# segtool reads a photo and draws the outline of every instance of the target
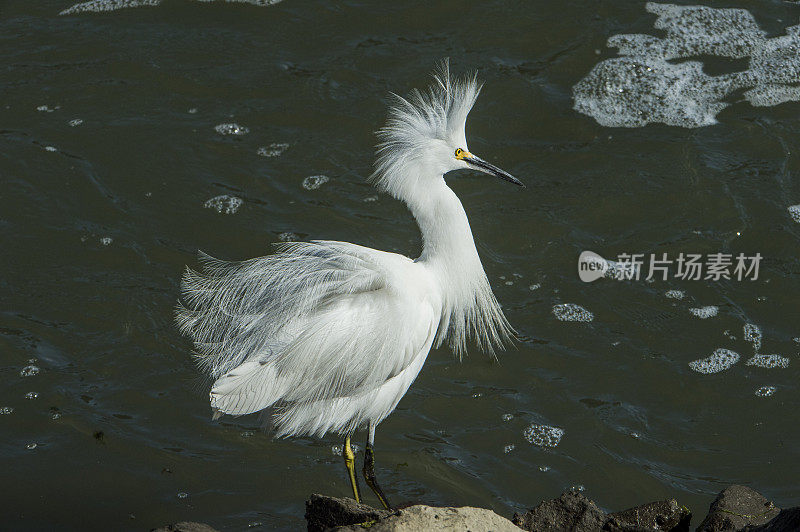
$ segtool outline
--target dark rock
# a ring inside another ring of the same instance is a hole
[[[180,523],[170,524],[160,528],[152,529],[151,532],[218,532],[216,529],[206,524],[194,522],[178,522]]]
[[[535,508],[523,514],[515,513],[512,520],[514,524],[525,530],[538,532],[551,531],[561,531],[568,530],[576,532],[590,531],[595,532],[601,530],[607,519],[606,514],[592,501],[578,492],[565,492],[558,498],[542,502]]]
[[[366,505],[357,503],[351,498],[336,498],[313,494],[306,504],[306,510],[305,517],[307,521],[309,532],[322,532],[337,527],[378,521],[393,512],[382,510],[378,510]]]
[[[687,508],[679,506],[676,501],[672,499],[642,505],[626,510],[609,514],[603,529],[610,532],[637,532],[641,530],[677,532],[688,532],[690,528],[691,513]]]
[[[758,526],[748,526],[745,532],[794,532],[800,530],[800,507],[781,510],[777,516],[764,525]]]
[[[697,529],[697,532],[741,531],[750,525],[755,526],[765,525],[779,514],[780,510],[772,502],[767,500],[764,496],[752,489],[741,485],[734,485],[723,490],[711,504],[708,515]]]

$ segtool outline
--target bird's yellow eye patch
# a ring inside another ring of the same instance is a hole
[[[459,160],[461,160],[467,157],[470,157],[471,155],[469,152],[458,147],[455,151],[455,158]]]

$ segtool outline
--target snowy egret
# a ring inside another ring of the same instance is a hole
[[[397,95],[386,126],[379,131],[376,169],[371,179],[378,188],[405,202],[418,223],[423,239],[423,253],[415,260],[399,254],[380,251],[345,242],[323,241],[281,244],[274,255],[238,262],[223,262],[201,254],[202,274],[187,268],[182,283],[183,300],[176,312],[180,330],[193,338],[199,364],[215,379],[209,396],[215,419],[223,414],[240,415],[271,409],[276,436],[322,435],[333,431],[344,437],[343,456],[356,501],[361,501],[350,438],[357,429],[368,428],[363,475],[385,508],[391,507],[374,476],[374,429],[394,410],[420,371],[432,346],[446,341],[459,358],[472,338],[482,350],[492,353],[513,337],[513,331],[493,294],[477,252],[466,214],[456,194],[445,184],[444,175],[454,170],[473,168],[524,187],[515,177],[469,152],[465,136],[466,119],[481,89],[475,77],[452,79],[446,60],[434,76],[434,85],[426,92],[414,91],[408,100]]]

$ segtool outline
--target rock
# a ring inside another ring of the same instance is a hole
[[[580,493],[576,492],[565,492],[559,498],[542,502],[535,508],[522,515],[515,513],[512,520],[514,524],[525,530],[532,531],[559,531],[568,530],[576,532],[601,530],[607,519],[606,514],[592,501]]]
[[[749,525],[758,526],[765,525],[779,514],[780,510],[772,502],[767,500],[764,496],[752,489],[741,485],[733,485],[723,490],[710,505],[709,513],[697,529],[698,532],[740,531]]]
[[[216,529],[206,524],[194,522],[178,522],[180,523],[170,524],[160,528],[152,529],[151,532],[218,532]]]
[[[415,505],[400,510],[369,526],[369,532],[407,532],[430,531],[459,531],[482,532],[520,532],[519,528],[510,521],[487,509],[471,507],[434,507],[423,505]],[[363,531],[364,527],[354,525],[335,529],[339,532],[348,532]]]
[[[519,532],[519,528],[508,520],[487,509],[468,507],[453,508],[416,505],[394,511],[379,510],[347,498],[343,499],[314,494],[306,504],[306,517],[309,532],[320,532],[330,530],[345,531],[361,531],[367,528],[372,532],[407,532],[425,530],[469,530],[473,532]]]
[[[351,498],[337,498],[314,494],[306,503],[306,518],[309,532],[320,532],[343,526],[377,521],[386,516],[393,512],[382,510],[378,510],[367,505],[357,503]]]
[[[679,506],[675,500],[671,499],[642,505],[626,510],[609,514],[603,529],[612,532],[633,532],[639,530],[653,530],[673,532],[686,532],[690,530],[691,513],[687,508]]]
[[[781,510],[778,515],[766,524],[761,526],[749,526],[744,530],[747,532],[787,532],[800,530],[800,507]]]

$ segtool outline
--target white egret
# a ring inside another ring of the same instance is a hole
[[[209,396],[215,419],[223,414],[240,415],[271,409],[276,436],[322,435],[333,431],[344,437],[343,455],[356,501],[361,501],[349,437],[358,429],[368,428],[363,475],[386,509],[390,504],[374,478],[374,430],[394,409],[422,368],[431,347],[446,342],[459,357],[472,337],[483,350],[493,353],[514,335],[493,294],[479,258],[463,205],[443,179],[449,171],[472,168],[524,187],[515,177],[469,152],[465,136],[465,122],[481,88],[475,77],[452,79],[445,60],[427,92],[414,91],[408,100],[397,95],[386,126],[379,131],[376,170],[371,179],[379,189],[405,202],[419,225],[423,242],[423,253],[415,260],[399,254],[380,251],[345,242],[323,241],[280,244],[275,254],[240,262],[223,262],[201,254],[202,274],[187,268],[182,285],[183,302],[176,311],[180,330],[193,338],[199,363],[215,379]]]

